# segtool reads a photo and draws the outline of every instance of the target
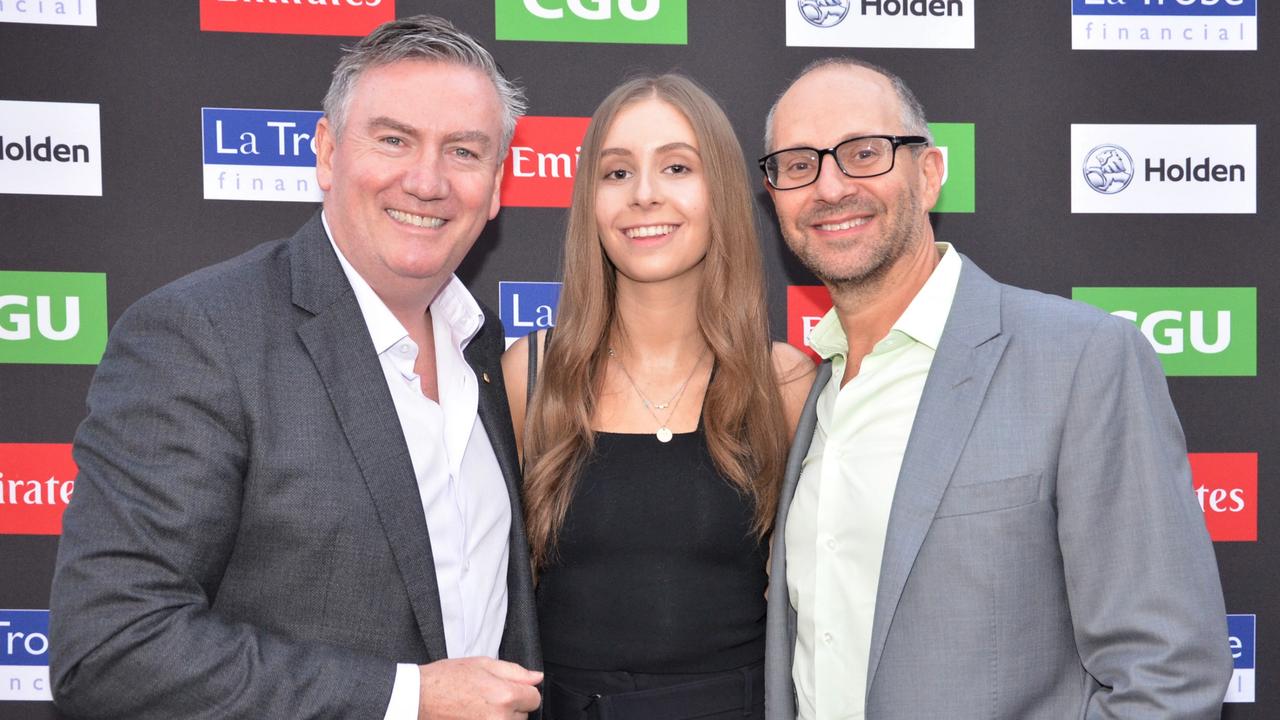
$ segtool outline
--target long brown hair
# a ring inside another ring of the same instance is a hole
[[[526,520],[535,570],[544,567],[550,559],[579,474],[594,445],[593,418],[607,355],[608,338],[616,323],[616,270],[601,247],[596,220],[597,173],[602,142],[619,111],[631,103],[654,97],[670,104],[687,118],[697,139],[707,184],[711,236],[697,302],[697,322],[716,363],[716,374],[703,403],[703,426],[709,451],[720,473],[754,502],[753,531],[763,539],[771,528],[786,451],[785,422],[771,356],[764,300],[764,281],[753,207],[742,151],[726,115],[708,94],[682,75],[632,78],[609,94],[594,113],[582,145],[564,246],[564,275],[554,339],[538,381],[524,431]]]

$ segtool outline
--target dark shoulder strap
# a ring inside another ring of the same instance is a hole
[[[526,418],[532,401],[537,376],[539,355],[537,334],[535,332],[528,335],[528,372],[526,406]],[[553,327],[548,327],[545,331],[543,339],[543,356],[551,340]]]

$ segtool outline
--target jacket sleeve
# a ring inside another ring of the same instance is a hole
[[[67,715],[86,718],[214,718],[319,717],[383,718],[396,670],[392,661],[320,643],[303,643],[210,610],[237,537],[245,473],[252,457],[243,399],[225,339],[194,302],[163,291],[136,304],[118,321],[89,391],[89,414],[75,436],[74,457],[79,469],[74,495],[65,515],[51,596],[50,669],[55,702]]]
[[[1106,316],[1094,329],[1075,372],[1059,459],[1058,528],[1076,642],[1085,669],[1101,686],[1087,709],[1086,718],[1176,717],[1181,719],[1218,718],[1233,668],[1227,642],[1224,603],[1213,549],[1193,491],[1184,438],[1161,368],[1149,343],[1128,321]]]

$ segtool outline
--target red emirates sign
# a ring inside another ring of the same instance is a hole
[[[501,190],[501,204],[507,207],[542,207],[565,208],[570,206],[574,177],[577,171],[578,157],[589,119],[584,117],[559,117],[530,116],[519,119],[505,164]]]
[[[0,444],[0,535],[61,535],[62,515],[72,495],[77,469],[72,459],[71,444]]]
[[[200,0],[200,27],[202,31],[345,36],[363,36],[382,23],[395,19],[395,0]]]
[[[1188,457],[1190,462],[1195,492],[1205,516],[1206,525],[1213,541],[1224,542],[1253,542],[1257,540],[1257,453],[1190,453]]]
[[[819,356],[808,347],[807,343],[812,329],[830,309],[833,304],[826,286],[787,286],[787,337],[788,343],[807,352],[816,362],[820,361]]]

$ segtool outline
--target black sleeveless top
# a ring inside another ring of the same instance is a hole
[[[752,533],[753,504],[714,468],[701,427],[696,432],[676,434],[669,443],[660,443],[653,434],[596,433],[596,445],[580,476],[551,560],[538,579],[537,601],[545,662],[583,669],[660,673],[712,672],[742,667],[763,660],[767,548]]]

